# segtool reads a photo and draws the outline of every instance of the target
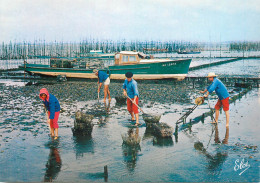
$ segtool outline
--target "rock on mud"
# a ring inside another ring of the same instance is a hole
[[[107,113],[106,107],[99,104],[95,104],[97,105],[94,105],[89,108],[88,109],[86,113],[87,114],[92,116],[95,117],[105,116]]]
[[[67,80],[66,76],[64,75],[58,75],[56,80],[58,81],[56,82],[66,82]]]
[[[145,120],[146,124],[148,124],[149,127],[149,124],[154,123],[159,123],[161,116],[162,115],[156,114],[158,115],[154,114],[144,114],[142,115],[144,122]]]
[[[116,102],[118,104],[122,104],[120,105],[126,104],[126,97],[122,96],[115,96]]]
[[[93,115],[86,114],[80,111],[77,111],[75,115],[74,128],[72,128],[73,135],[91,135],[93,128],[94,124],[93,126],[92,121],[94,117]]]
[[[166,123],[153,123],[152,126],[154,135],[165,138],[166,137],[171,137],[173,134],[173,128],[171,127]]]

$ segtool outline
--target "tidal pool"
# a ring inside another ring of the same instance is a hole
[[[113,99],[109,105],[97,101],[97,83],[93,82],[71,82],[51,84],[31,85],[8,85],[4,82],[0,83],[0,174],[0,181],[5,182],[59,181],[70,182],[82,181],[143,182],[259,182],[259,127],[260,93],[259,88],[254,88],[230,105],[230,127],[226,130],[225,123],[225,116],[223,111],[220,115],[220,120],[217,128],[211,124],[211,117],[206,117],[204,121],[189,124],[190,119],[194,119],[209,111],[209,106],[214,107],[217,96],[213,95],[202,105],[197,107],[187,119],[187,123],[179,125],[178,135],[165,139],[160,138],[154,135],[141,118],[142,125],[138,128],[134,127],[125,105],[118,105],[113,97],[122,94],[122,82],[113,82],[110,86]],[[161,83],[158,84],[139,82],[140,103],[143,110],[148,113],[158,113],[162,114],[160,122],[166,123],[174,128],[177,120],[194,105],[194,99],[201,94],[197,93],[204,87],[201,83],[197,83],[194,89],[189,82],[177,82],[165,81],[165,84]],[[46,117],[38,93],[43,86],[59,99],[62,109],[59,121],[59,134],[60,138],[56,141],[51,140],[46,123]],[[93,129],[92,135],[87,137],[73,136],[72,131],[76,110],[87,112],[97,112],[93,121],[96,124]],[[123,144],[122,136],[128,133],[131,128],[134,134],[141,138],[140,144],[135,146]],[[232,96],[241,89],[228,86],[228,91],[233,91]],[[107,164],[108,170],[108,178],[104,179],[104,168]]]

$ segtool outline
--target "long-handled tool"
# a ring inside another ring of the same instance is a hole
[[[145,122],[150,123],[156,123],[160,121],[161,115],[157,114],[159,115],[144,113],[144,111],[134,102],[133,101],[129,96],[126,97],[134,104],[139,108],[137,109],[140,109],[143,114],[142,115],[143,118]]]
[[[144,111],[131,99],[128,95],[127,97],[131,102],[137,106],[140,111],[141,109],[141,111],[144,115]]]
[[[214,118],[213,113],[214,113],[211,107],[210,106],[209,98],[207,98],[208,100],[208,104],[211,111],[211,116],[213,119],[216,124],[216,119]]]
[[[98,86],[98,104],[99,102],[99,94],[100,92],[99,87],[99,83]]]
[[[187,112],[180,118],[177,120],[176,124],[178,124],[184,122],[185,119],[196,109],[198,105],[200,105],[204,103],[204,97],[197,97],[195,100],[195,105]]]

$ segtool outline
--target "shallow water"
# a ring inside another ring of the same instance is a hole
[[[15,69],[24,64],[24,60],[22,59],[14,59],[10,60],[0,60],[0,70],[13,69]],[[49,63],[49,59],[27,59],[26,61],[30,64],[44,64],[48,65]]]
[[[192,60],[190,66],[191,67],[198,66],[204,64],[208,64],[221,61],[227,60],[227,58],[192,58]]]
[[[27,182],[32,181],[93,181],[104,182],[104,166],[108,165],[108,181],[117,182],[176,182],[180,181],[191,182],[243,182],[248,181],[259,182],[259,148],[260,142],[258,138],[260,101],[260,88],[254,88],[230,106],[230,128],[228,132],[225,127],[225,116],[222,111],[217,131],[211,123],[211,117],[205,118],[204,123],[198,121],[192,125],[180,123],[178,135],[171,138],[165,139],[154,136],[141,118],[142,125],[138,128],[133,127],[134,123],[129,121],[129,115],[125,105],[118,105],[114,98],[122,93],[122,83],[116,82],[110,84],[112,99],[110,105],[97,101],[96,82],[75,82],[35,85],[21,85],[22,81],[14,82],[0,80],[0,131],[0,167],[0,181],[10,182],[23,181]],[[162,114],[160,122],[164,122],[175,128],[175,122],[194,105],[193,101],[198,95],[198,91],[205,87],[198,83],[192,89],[192,84],[187,82],[177,82],[165,81],[165,83],[155,84],[143,82],[139,82],[140,102],[141,106],[146,113],[157,113]],[[46,124],[46,117],[38,93],[44,86],[59,99],[62,109],[59,121],[59,140],[53,142],[48,135],[48,128]],[[91,137],[74,137],[71,130],[74,120],[74,115],[77,110],[96,112],[93,120],[95,124]],[[209,104],[212,108],[217,96],[212,95],[209,102],[197,107],[195,111],[187,118],[187,122],[209,111]],[[121,136],[127,134],[132,127],[135,134],[141,138],[140,146],[131,146],[124,144]],[[234,170],[237,161],[243,161],[251,166],[243,173],[239,175],[243,170]],[[238,89],[228,86],[229,91],[233,91],[232,96],[236,94]],[[250,150],[249,146],[258,146]]]
[[[260,77],[260,59],[242,59],[244,60],[240,60],[233,62],[225,64],[197,70],[191,71],[189,71],[188,76],[198,76],[205,77],[210,72],[214,72],[221,77],[243,77],[247,78],[251,77],[258,78]]]
[[[230,51],[224,50],[220,51],[220,50],[218,51],[201,51],[201,53],[199,54],[187,54],[169,53],[162,53],[154,54],[154,56],[159,57],[184,57],[182,58],[189,57],[223,57],[249,57],[260,56],[260,52],[258,51]]]

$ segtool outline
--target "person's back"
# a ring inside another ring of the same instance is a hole
[[[93,71],[98,78],[98,97],[99,99],[99,95],[100,89],[102,85],[103,82],[104,84],[104,102],[106,102],[106,99],[108,95],[108,99],[110,103],[111,99],[109,88],[110,80],[109,76],[106,72],[97,70],[98,69],[94,69]]]
[[[43,101],[48,111],[52,111],[56,112],[60,111],[60,105],[58,100],[55,96],[50,93],[49,94],[49,101],[45,100],[46,101]]]
[[[215,77],[211,85],[207,87],[207,91],[208,89],[209,93],[212,93],[215,89],[217,96],[218,94],[219,99],[222,100],[228,97],[229,97],[229,95],[228,91],[226,87],[219,79]]]
[[[127,93],[130,98],[134,98],[134,96],[138,96],[139,94],[137,84],[137,82],[133,79],[130,81],[129,82],[126,78],[123,85],[124,90],[125,88],[127,92]]]
[[[98,75],[99,81],[101,84],[103,82],[109,77],[108,74],[103,71],[98,71]]]

